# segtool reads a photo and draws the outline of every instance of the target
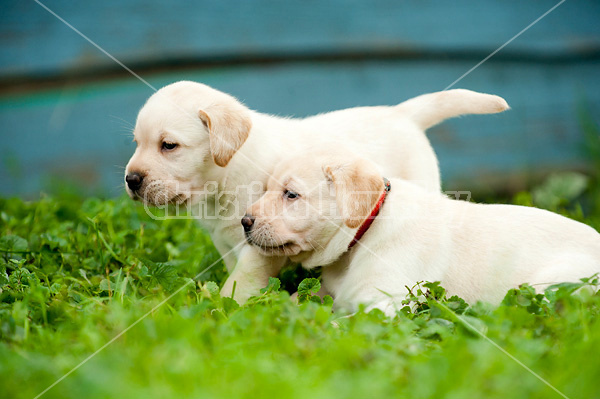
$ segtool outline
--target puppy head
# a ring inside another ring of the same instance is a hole
[[[248,137],[252,125],[249,110],[232,97],[200,83],[182,81],[166,86],[151,96],[139,112],[133,135],[138,147],[126,167],[126,190],[131,197],[156,205],[171,203],[195,202],[198,193],[202,191],[207,182],[217,180],[222,173],[222,168],[226,166]]]
[[[305,267],[318,266],[316,260],[335,259],[344,251],[354,235],[355,231],[369,215],[383,192],[384,186],[383,179],[377,167],[368,161],[348,155],[333,157],[327,154],[318,155],[312,154],[289,159],[279,164],[268,184],[266,193],[248,209],[247,216],[252,220],[251,227],[245,226],[247,240],[268,255],[287,255],[294,261],[302,262]]]

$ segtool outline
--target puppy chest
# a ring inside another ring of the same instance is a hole
[[[331,293],[334,298],[338,297],[340,292],[342,292],[345,281],[348,274],[348,263],[343,261],[339,261],[322,268],[322,284],[327,291],[327,292]]]

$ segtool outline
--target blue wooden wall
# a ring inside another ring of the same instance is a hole
[[[156,87],[184,79],[200,81],[237,96],[250,107],[268,113],[300,116],[360,105],[394,104],[421,93],[443,90],[481,60],[555,5],[557,1],[368,1],[346,0],[320,1],[166,1],[146,0],[87,2],[50,0],[41,2]],[[133,150],[130,132],[139,108],[152,91],[34,1],[4,1],[0,17],[0,195],[32,195],[49,184],[51,176],[77,181],[85,191],[99,189],[114,195],[121,193],[122,169]],[[454,189],[503,188],[555,170],[587,168],[578,108],[583,103],[596,121],[600,120],[600,1],[568,0],[455,86],[504,96],[513,109],[501,115],[464,117],[431,129],[430,137],[439,156],[445,187]]]

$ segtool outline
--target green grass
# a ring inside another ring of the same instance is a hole
[[[392,320],[375,311],[344,318],[331,312],[331,303],[318,304],[311,300],[310,287],[314,280],[304,280],[302,305],[294,305],[275,279],[262,295],[241,308],[228,298],[219,298],[217,285],[226,279],[226,271],[208,237],[190,220],[155,221],[146,216],[142,208],[126,198],[108,200],[60,197],[27,202],[17,199],[0,199],[0,387],[2,398],[32,398],[145,315],[146,317],[46,393],[44,398],[121,397],[291,398],[384,397],[430,398],[560,398],[558,394],[472,329],[476,328],[570,398],[598,398],[600,369],[600,295],[584,291],[572,294],[576,286],[568,283],[537,297],[528,286],[509,292],[499,308],[480,303],[469,307],[458,298],[448,298],[437,284],[422,284],[412,291],[420,304],[415,314],[405,310]],[[577,175],[561,175],[530,192],[517,195],[512,202],[543,205],[600,228],[600,188],[594,180]],[[291,269],[281,276],[282,287],[294,290],[301,278]],[[213,267],[194,282],[191,278],[214,263]]]

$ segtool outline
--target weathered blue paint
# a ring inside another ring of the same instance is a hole
[[[92,1],[44,0],[43,3],[117,58],[127,64],[151,64],[171,58],[212,59],[219,57],[238,58],[242,56],[313,55],[346,52],[439,52],[448,53],[491,52],[556,4],[558,0],[503,0],[404,1],[392,0],[371,1],[357,0],[230,0],[226,1],[144,0],[114,0]],[[114,66],[113,62],[33,1],[4,0],[0,14],[0,75],[20,75],[66,72],[102,66]],[[507,54],[561,56],[597,55],[600,48],[600,3],[596,0],[569,0],[505,49],[499,56]]]

